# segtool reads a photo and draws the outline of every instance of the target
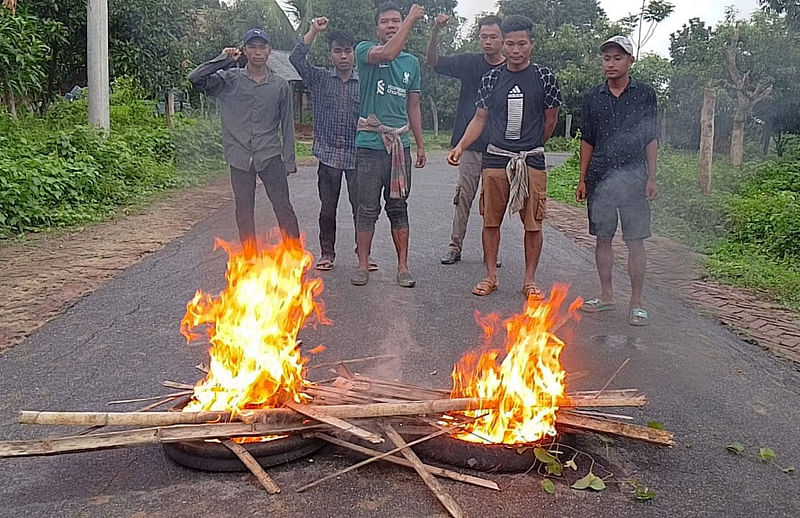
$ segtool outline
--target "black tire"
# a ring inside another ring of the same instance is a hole
[[[441,436],[411,447],[422,458],[443,464],[487,472],[524,472],[530,470],[536,460],[533,451],[533,444],[529,447],[519,446],[510,446],[495,444],[480,444],[463,441],[445,436]]]
[[[166,443],[162,445],[167,456],[176,463],[189,468],[206,471],[221,472],[228,472],[247,471],[246,467],[235,454],[222,444],[215,442],[193,441],[184,441],[175,443]],[[311,455],[323,447],[326,443],[320,439],[312,438],[305,438],[299,435],[291,435],[285,438],[261,443],[249,443],[243,445],[262,467],[269,467],[286,463]]]

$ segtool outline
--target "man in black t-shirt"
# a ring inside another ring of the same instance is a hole
[[[449,20],[448,15],[440,14],[436,19],[429,43],[426,61],[437,73],[460,80],[460,91],[451,140],[451,146],[455,147],[462,138],[467,127],[475,113],[475,99],[483,75],[503,63],[505,59],[502,54],[503,41],[501,29],[501,19],[495,16],[487,16],[479,20],[479,39],[483,53],[464,53],[451,56],[438,56],[437,44],[439,32]],[[487,131],[482,136],[465,150],[459,164],[456,191],[454,199],[455,211],[451,239],[447,253],[441,259],[441,264],[453,264],[461,260],[462,247],[470,211],[480,181],[482,154],[486,149],[488,138]]]
[[[562,103],[556,78],[550,69],[531,63],[532,42],[531,35],[533,24],[527,17],[514,15],[504,19],[501,26],[504,39],[504,53],[508,62],[483,75],[476,104],[477,110],[462,139],[449,154],[448,161],[453,164],[458,163],[464,152],[488,127],[489,141],[482,162],[482,182],[480,206],[484,220],[482,237],[487,276],[474,287],[473,294],[484,297],[498,289],[496,261],[500,242],[500,227],[507,207],[510,213],[519,212],[525,228],[525,275],[522,291],[528,298],[543,299],[545,294],[535,283],[535,275],[543,243],[541,231],[545,210],[547,177],[545,169],[544,144],[550,138],[557,122],[558,108]]]
[[[614,258],[612,243],[619,221],[622,227],[623,238],[629,250],[628,267],[632,291],[630,302],[629,324],[643,327],[649,323],[649,314],[642,306],[641,296],[646,267],[644,240],[650,237],[650,202],[657,196],[656,169],[658,147],[657,132],[657,97],[652,86],[629,77],[629,70],[634,61],[632,44],[626,36],[614,36],[601,46],[602,64],[607,81],[585,92],[582,113],[582,140],[580,150],[580,179],[576,194],[577,201],[588,201],[589,232],[596,237],[596,264],[601,286],[601,297],[586,301],[581,309],[585,312],[594,313],[616,309],[612,283]]]

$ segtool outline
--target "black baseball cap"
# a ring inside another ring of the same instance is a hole
[[[269,44],[270,41],[267,33],[264,29],[260,28],[250,28],[246,33],[244,37],[243,41],[245,45],[254,39],[259,38],[263,40]]]

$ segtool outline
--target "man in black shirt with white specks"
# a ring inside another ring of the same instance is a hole
[[[646,269],[646,256],[644,240],[650,236],[650,202],[657,196],[656,177],[656,162],[658,149],[657,130],[657,101],[655,91],[651,86],[630,77],[629,71],[634,61],[632,44],[626,36],[615,36],[601,45],[602,63],[607,81],[588,91],[584,97],[582,116],[582,140],[580,150],[580,179],[576,194],[577,201],[588,201],[589,232],[596,237],[596,263],[601,285],[600,297],[586,301],[581,310],[591,313],[614,310],[616,306],[612,285],[612,273],[614,261],[612,242],[619,220],[628,250],[628,267],[632,291],[629,309],[629,324],[636,326],[649,325],[649,315],[642,305],[641,295]]]

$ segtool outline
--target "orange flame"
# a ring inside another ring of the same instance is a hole
[[[553,333],[572,316],[576,318],[580,300],[571,304],[567,318],[561,316],[561,308],[567,296],[567,286],[555,284],[548,301],[527,300],[523,312],[505,321],[505,356],[502,350],[490,346],[499,324],[498,315],[477,319],[484,330],[486,341],[481,351],[466,354],[455,366],[452,375],[454,385],[450,397],[489,399],[498,403],[497,409],[471,410],[466,414],[476,419],[455,436],[469,442],[513,444],[531,443],[556,434],[555,424],[559,401],[565,398],[565,372],[561,366],[559,358],[565,343]]]
[[[322,304],[315,299],[323,290],[321,279],[307,279],[306,274],[311,268],[313,257],[298,240],[283,240],[277,245],[257,251],[251,247],[246,250],[235,250],[227,243],[217,239],[216,246],[224,249],[229,255],[226,277],[227,286],[216,298],[199,290],[189,304],[181,325],[181,333],[190,341],[197,338],[196,328],[203,327],[211,345],[208,375],[195,387],[193,399],[183,410],[188,411],[206,410],[239,412],[245,409],[273,407],[286,402],[301,402],[307,397],[302,393],[304,360],[297,345],[297,335],[312,312],[320,323],[326,323]]]

